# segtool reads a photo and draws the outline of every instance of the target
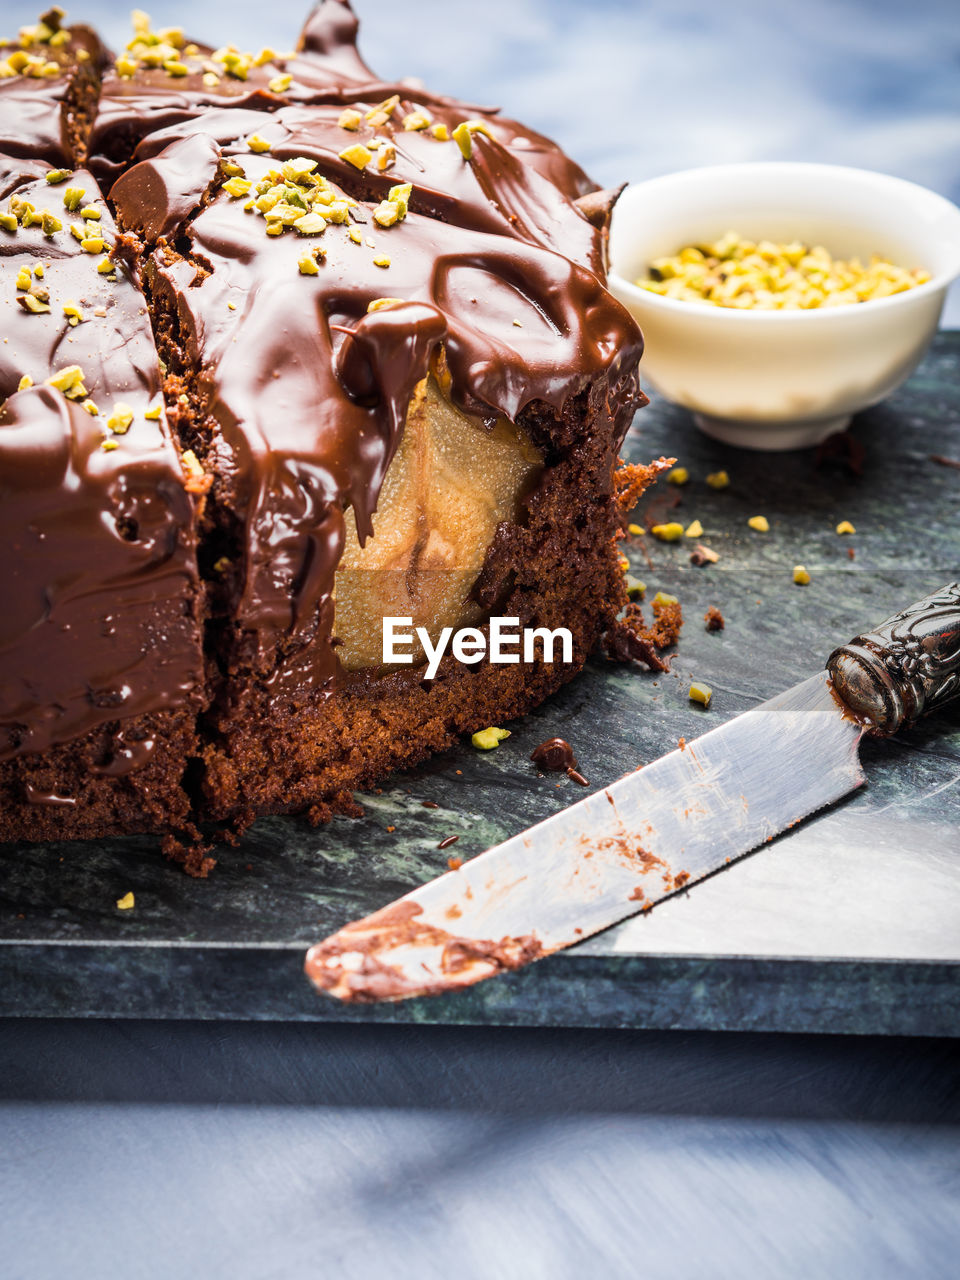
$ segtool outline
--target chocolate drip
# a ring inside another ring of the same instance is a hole
[[[102,724],[190,702],[202,681],[192,504],[165,420],[146,420],[144,411],[161,403],[157,357],[140,293],[119,267],[116,282],[108,281],[68,229],[49,239],[38,226],[22,227],[0,244],[8,270],[45,263],[41,284],[51,310],[33,315],[18,305],[13,287],[0,294],[0,313],[5,340],[0,350],[0,510],[0,563],[3,567],[3,609],[0,613],[0,758],[47,749]],[[95,416],[60,390],[42,384],[55,371],[69,365],[81,367],[87,401],[101,411]],[[91,175],[79,170],[71,181],[84,189],[84,203],[100,210],[98,229],[111,240],[116,230]],[[20,181],[15,194],[39,207],[51,205],[54,191],[44,180]],[[118,400],[130,406],[134,418],[125,434],[113,436],[105,424]],[[85,318],[70,328],[62,307],[73,301]],[[59,202],[64,222],[80,220]],[[24,375],[36,385],[17,391]],[[117,447],[103,450],[105,436]]]

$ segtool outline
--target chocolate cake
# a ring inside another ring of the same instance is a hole
[[[51,10],[20,44],[55,49],[31,87],[17,68],[0,81],[3,343],[0,347],[0,567],[7,606],[0,621],[0,840],[155,831],[193,873],[209,869],[198,824],[236,832],[259,814],[307,811],[315,821],[354,808],[351,792],[454,742],[460,734],[522,714],[575,674],[626,601],[616,543],[623,515],[615,471],[620,443],[637,406],[641,334],[604,285],[605,230],[614,193],[600,192],[551,142],[490,110],[375,78],[355,51],[356,21],[345,0],[324,0],[309,18],[294,54],[200,46],[135,14],[135,36],[121,56],[106,60],[94,35]],[[382,665],[381,618],[408,615],[434,639],[442,627],[480,627],[495,613],[538,628],[571,630],[573,661],[465,662],[446,655],[429,681],[423,663]],[[656,464],[629,477],[632,495],[658,470]]]

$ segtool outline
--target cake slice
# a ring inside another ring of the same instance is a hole
[[[93,30],[83,25],[63,26],[64,10],[54,6],[34,24],[21,28],[17,41],[0,41],[0,155],[43,160],[54,166],[73,167],[84,155],[88,128],[96,109],[101,75],[108,60],[107,52]]]
[[[0,543],[15,605],[0,625],[0,839],[163,830],[169,851],[201,875],[213,862],[190,836],[204,822],[238,832],[258,814],[307,811],[315,820],[356,809],[351,793],[475,730],[522,714],[576,674],[626,602],[616,542],[623,522],[616,454],[642,395],[638,385],[641,333],[605,287],[606,226],[612,202],[550,141],[495,112],[375,77],[355,50],[356,22],[345,0],[324,0],[309,18],[295,53],[204,47],[137,15],[133,42],[104,73],[96,117],[70,144],[87,155],[87,172],[53,173],[38,155],[5,161],[5,336],[0,366]],[[427,668],[425,652],[462,627],[484,645],[503,617],[532,634],[534,647],[507,664],[445,656]],[[383,619],[389,615],[422,629],[406,663],[383,659]],[[630,476],[633,497],[658,470],[657,463]],[[568,630],[569,652],[549,638]]]
[[[157,355],[142,295],[125,269],[106,255],[117,234],[113,218],[91,174],[80,169],[67,176],[43,163],[0,157],[0,201],[5,210],[0,239],[0,563],[3,567],[3,609],[0,615],[0,839],[47,839],[137,830],[169,831],[191,820],[192,804],[181,783],[189,759],[198,750],[195,725],[204,690],[201,620],[202,598],[195,553],[196,504],[166,420]]]

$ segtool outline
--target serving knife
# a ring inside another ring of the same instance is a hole
[[[306,958],[305,971],[318,990],[348,1002],[390,1001],[457,990],[566,948],[710,875],[863,784],[859,747],[864,735],[889,736],[960,695],[960,582],[954,581],[831,653],[824,671],[641,768],[311,947]]]

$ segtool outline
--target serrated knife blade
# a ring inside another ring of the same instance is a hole
[[[716,872],[819,809],[835,802],[865,782],[857,751],[865,732],[889,733],[960,693],[960,583],[953,583],[832,653],[826,670],[639,769],[310,948],[305,973],[319,990],[348,1002],[395,1000],[456,990],[563,949]]]

